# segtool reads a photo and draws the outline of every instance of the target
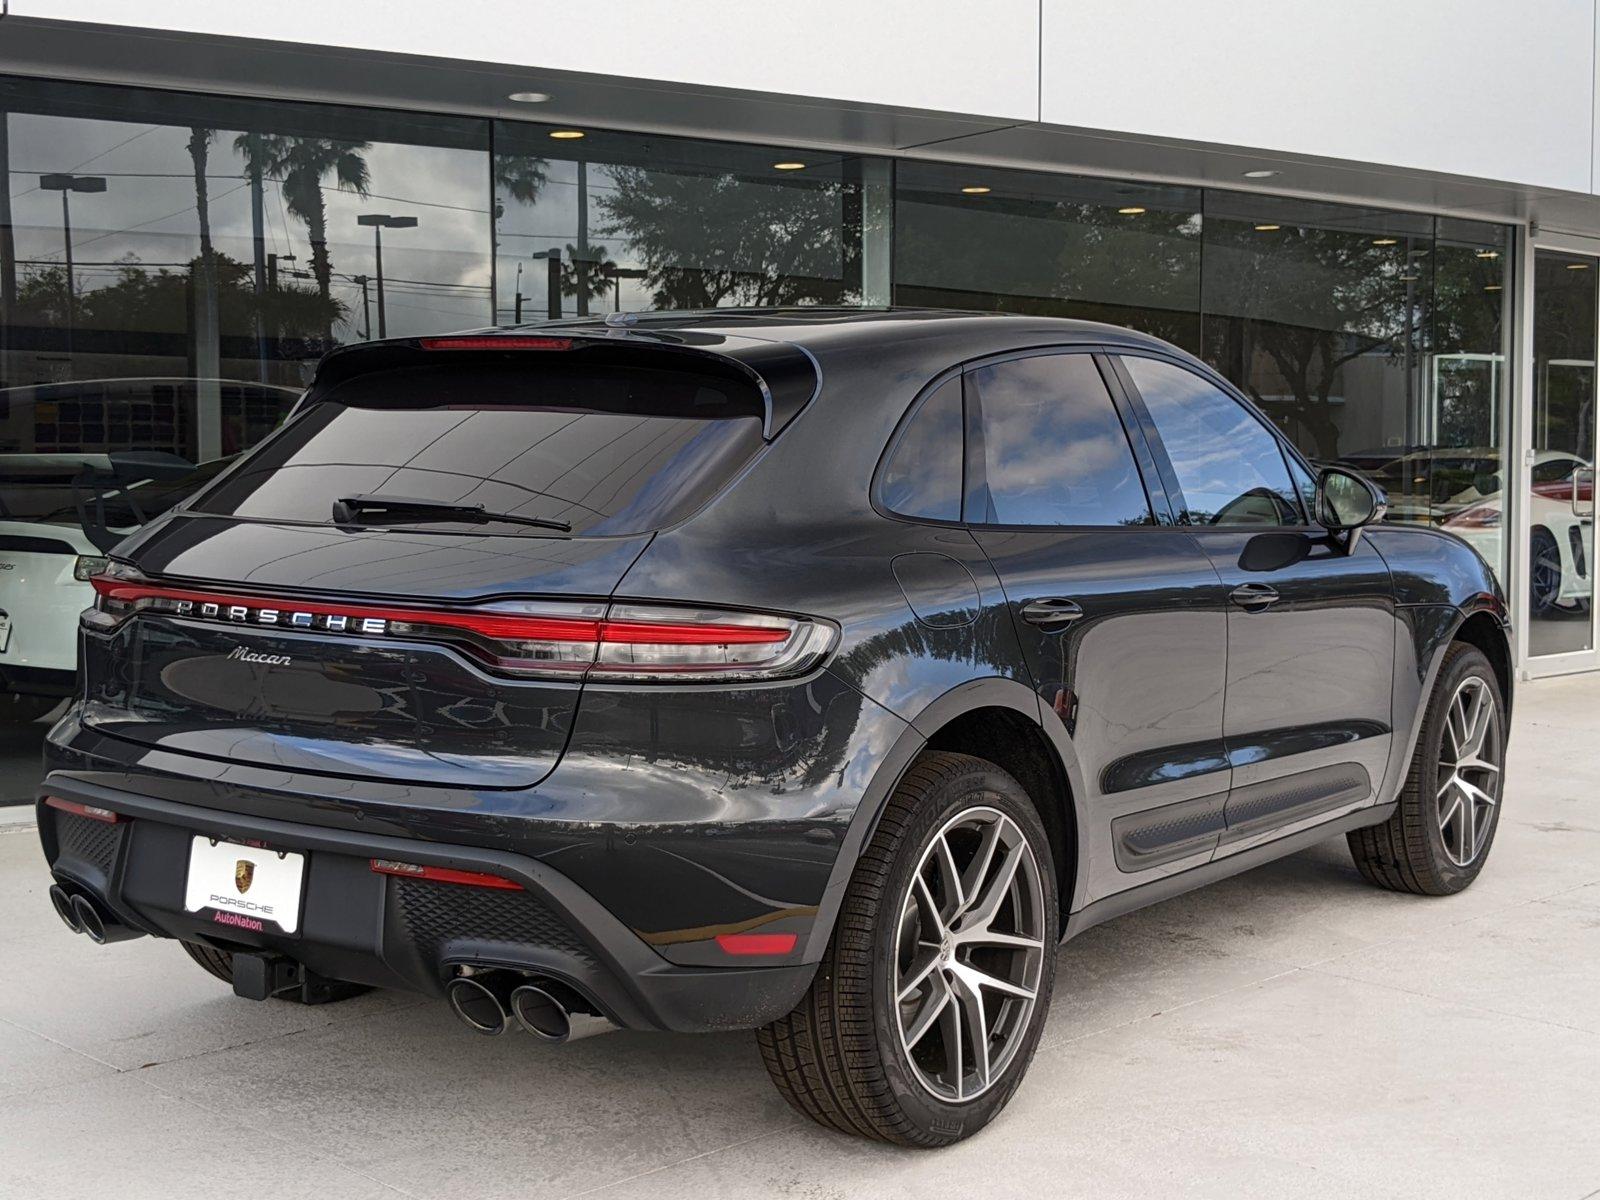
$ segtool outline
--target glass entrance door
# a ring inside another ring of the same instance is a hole
[[[1525,600],[1528,660],[1545,660],[1545,667],[1559,667],[1565,655],[1574,667],[1591,667],[1595,642],[1594,582],[1594,543],[1597,339],[1600,335],[1600,257],[1540,247],[1533,256],[1532,375],[1530,426],[1522,506],[1526,521]]]

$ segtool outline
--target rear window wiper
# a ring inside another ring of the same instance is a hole
[[[336,499],[332,507],[332,518],[336,524],[350,524],[359,522],[361,513],[383,513],[424,520],[460,520],[477,523],[496,521],[570,533],[570,522],[521,515],[490,512],[484,506],[396,496],[359,494]]]

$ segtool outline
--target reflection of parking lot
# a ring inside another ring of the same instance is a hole
[[[47,719],[24,725],[0,724],[0,806],[20,801],[32,802],[39,779],[43,738],[51,723]]]
[[[1503,819],[1490,866],[1467,894],[1433,901],[1378,892],[1358,880],[1342,839],[1102,926],[1063,949],[1054,1007],[1032,1070],[1007,1113],[972,1141],[931,1155],[897,1151],[827,1134],[792,1113],[771,1089],[748,1034],[681,1036],[617,1033],[550,1050],[519,1033],[488,1039],[464,1031],[439,1002],[382,992],[319,1008],[236,1000],[168,943],[139,940],[98,949],[63,930],[44,895],[48,881],[32,830],[0,823],[0,946],[8,977],[0,1002],[0,1197],[112,1194],[177,1198],[280,1193],[287,1178],[339,1197],[653,1196],[662,1197],[1000,1195],[1344,1197],[1369,1192],[1376,1177],[1394,1194],[1580,1197],[1600,1189],[1600,1144],[1591,1127],[1600,1105],[1600,764],[1570,752],[1600,728],[1600,676],[1525,684],[1518,698]],[[33,732],[8,747],[7,763],[33,758]]]

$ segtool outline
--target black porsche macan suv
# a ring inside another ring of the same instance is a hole
[[[1381,887],[1434,895],[1462,890],[1480,871],[1496,830],[1511,686],[1504,600],[1483,560],[1449,534],[1381,524],[1383,496],[1356,474],[1313,470],[1234,389],[1201,363],[1153,338],[1099,325],[1021,317],[818,310],[633,316],[349,347],[326,357],[297,416],[197,495],[121,544],[83,621],[77,702],[50,734],[38,825],[62,917],[97,940],[169,936],[242,995],[320,1001],[374,985],[440,995],[482,1033],[519,1025],[552,1041],[611,1025],[678,1032],[754,1028],[771,1077],[796,1110],[838,1129],[919,1147],[951,1143],[986,1124],[1019,1085],[1047,1015],[1058,942],[1116,915],[1344,833],[1362,874]]]

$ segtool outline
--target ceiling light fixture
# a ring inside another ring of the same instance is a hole
[[[1589,264],[1585,262],[1578,262],[1567,264],[1566,269],[1571,270],[1584,270],[1589,269]]]
[[[1121,207],[1117,210],[1120,215],[1138,215],[1143,214],[1147,211],[1144,207],[1136,206]]]
[[[1389,246],[1397,244],[1398,239],[1384,237],[1386,238],[1373,238],[1371,244],[1375,246]]]
[[[1487,292],[1497,292],[1503,290],[1502,285],[1495,284],[1493,285],[1486,285],[1483,290]]]
[[[804,169],[807,164],[799,161],[782,161],[772,164],[773,169],[781,171],[791,171]]]
[[[1477,250],[1476,257],[1482,259],[1494,259],[1499,257],[1499,252],[1494,250]]]
[[[1275,177],[1281,172],[1271,169],[1254,169],[1243,173],[1243,178],[1256,179],[1263,179]]]
[[[575,140],[584,138],[586,135],[583,131],[567,129],[554,130],[549,133],[550,138],[558,140]]]
[[[989,186],[975,185],[962,187],[960,190],[962,194],[971,195],[980,195],[989,194],[992,190]]]
[[[1258,232],[1271,232],[1280,230],[1281,226],[1276,224],[1258,224],[1253,227]]]
[[[509,94],[507,98],[512,102],[535,104],[548,102],[552,97],[547,93],[536,91],[520,91]]]

